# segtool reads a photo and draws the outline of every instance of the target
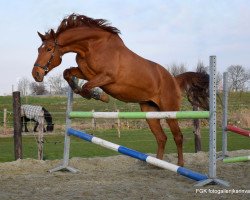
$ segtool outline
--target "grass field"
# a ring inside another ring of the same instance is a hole
[[[58,159],[62,158],[63,150],[63,144],[64,138],[62,134],[65,128],[65,115],[67,98],[64,96],[29,96],[21,98],[22,104],[26,104],[39,105],[43,106],[51,112],[55,126],[55,132],[59,134],[45,135],[44,156],[45,159]],[[156,153],[156,143],[154,137],[146,126],[142,126],[143,129],[135,129],[139,126],[133,126],[133,124],[140,123],[142,122],[130,121],[130,127],[134,127],[134,129],[127,129],[126,127],[121,129],[122,136],[119,140],[116,129],[110,129],[117,122],[113,121],[98,120],[98,125],[105,121],[106,125],[105,129],[101,126],[96,130],[91,130],[90,132],[101,138],[144,152],[152,153]],[[250,119],[249,115],[250,109],[250,92],[243,93],[229,93],[229,110],[228,119],[232,124],[236,124],[243,128],[250,128]],[[96,111],[115,111],[118,109],[121,111],[140,111],[138,104],[121,102],[112,98],[110,102],[107,104],[94,100],[86,100],[77,96],[74,99],[73,110],[78,111],[90,111],[94,109]],[[77,156],[82,157],[115,155],[116,153],[109,150],[98,147],[75,138],[72,138],[71,151],[72,151],[70,155],[73,157]],[[13,152],[13,137],[0,137],[0,162],[11,161],[14,159]],[[194,144],[193,133],[192,126],[192,120],[187,122],[182,120],[181,125],[184,135],[184,152],[194,152]],[[12,133],[13,120],[12,111],[12,96],[0,96],[0,122],[3,122],[3,109],[6,108],[8,110],[7,125],[9,132]],[[23,146],[24,158],[37,158],[37,144],[34,136],[30,135],[31,136],[23,136]],[[229,134],[229,142],[228,146],[229,150],[244,149],[250,149],[250,143],[249,139],[233,134]],[[219,128],[221,124],[221,115],[222,111],[221,106],[221,95],[219,95],[217,106],[218,143],[218,150],[221,150],[221,129]],[[202,145],[203,151],[208,151],[208,132],[207,128],[208,122],[205,120],[203,124],[202,139]],[[81,129],[85,128],[85,124],[91,124],[91,120],[73,120],[73,126]],[[176,148],[171,135],[169,134],[169,139],[166,152],[176,152]],[[181,110],[193,110],[185,98],[184,97]],[[0,123],[0,136],[3,132],[3,123]]]
[[[156,153],[156,143],[154,138],[152,134],[148,129],[132,130],[123,130],[121,134],[121,138],[117,138],[117,131],[114,129],[101,131],[101,130],[95,131],[91,130],[87,132],[93,134],[96,136],[115,143],[121,145],[146,153]],[[118,153],[101,147],[74,137],[71,137],[71,148],[70,157],[83,157],[106,156],[117,155]],[[45,135],[44,150],[44,159],[48,159],[50,160],[57,159],[62,159],[63,155],[63,149],[64,135],[52,135]],[[4,138],[0,138],[0,162],[14,161],[14,156],[13,137],[6,137]],[[37,158],[37,147],[36,138],[33,136],[23,136],[23,158]],[[228,150],[250,149],[249,141],[244,137],[240,136],[236,134],[228,134]],[[184,152],[194,152],[194,139],[192,129],[186,128],[182,129],[184,136]],[[176,147],[174,142],[172,136],[168,130],[166,130],[168,136],[168,140],[166,148],[166,153],[176,153]],[[208,129],[204,128],[206,129],[202,129],[202,151],[208,151],[209,137]],[[218,151],[222,150],[221,149],[221,131],[218,129],[217,136]]]
[[[26,97],[22,97],[21,102],[23,104],[40,105],[44,107],[51,113],[55,120],[56,124],[65,124],[65,115],[67,98],[64,96],[28,96]],[[93,100],[87,100],[80,97],[76,95],[73,105],[73,110],[78,111],[89,111],[93,110],[98,111],[115,111],[118,109],[121,111],[140,111],[138,104],[132,103],[125,103],[112,98],[109,103],[103,103],[99,101]],[[228,106],[229,113],[228,117],[230,122],[235,123],[241,123],[242,128],[248,128],[250,121],[250,117],[247,119],[241,119],[241,113],[250,113],[250,92],[243,92],[241,93],[230,93],[229,96],[229,108]],[[8,114],[7,118],[8,120],[8,126],[12,127],[13,122],[12,121],[12,96],[0,96],[0,121],[3,122],[3,110],[7,108]],[[218,95],[217,106],[218,121],[222,120],[221,119],[222,108],[221,107],[221,98],[222,100],[221,94]],[[192,108],[187,100],[188,99],[183,98],[181,110],[192,110]],[[1,127],[3,126],[1,122]]]

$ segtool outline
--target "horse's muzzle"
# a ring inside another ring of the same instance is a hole
[[[42,82],[45,74],[43,70],[40,69],[40,67],[34,66],[33,70],[32,71],[32,75],[36,82]]]

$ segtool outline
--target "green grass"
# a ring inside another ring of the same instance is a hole
[[[58,126],[56,127],[65,125],[66,110],[67,98],[66,96],[29,96],[21,98],[21,103],[23,104],[40,105],[44,107],[51,113],[53,118],[53,123]],[[121,111],[140,111],[139,105],[136,103],[125,103],[115,99],[111,97],[109,103],[104,103],[91,99],[92,100],[87,100],[79,96],[75,95],[73,103],[73,111],[93,111],[91,110],[99,111],[117,111],[118,108]],[[12,102],[12,96],[0,96],[0,133],[1,135],[1,130],[3,119],[3,109],[6,108],[8,112],[7,119],[8,122],[7,127],[11,128],[13,127]],[[192,110],[188,103],[184,99],[183,110]],[[82,124],[82,119],[74,119],[74,123]],[[105,120],[98,119],[98,124],[102,124]],[[91,123],[90,119],[87,123]]]
[[[23,104],[40,105],[46,108],[52,115],[55,120],[56,124],[65,124],[65,113],[66,109],[67,97],[65,96],[28,96],[21,98],[21,103]],[[140,111],[139,105],[135,103],[125,103],[117,100],[111,97],[109,103],[103,103],[99,101],[93,100],[87,100],[75,95],[74,99],[73,108],[74,111],[90,111],[94,109],[96,111],[115,111],[118,109],[121,111]],[[239,93],[230,93],[229,96],[228,110],[229,116],[237,111],[238,113],[242,110],[250,110],[250,92],[241,92],[243,93],[237,92]],[[12,115],[12,106],[13,104],[11,96],[0,96],[0,126],[2,126],[3,118],[3,110],[6,108],[8,112],[8,122],[9,122],[8,126],[12,127],[13,122],[12,121],[13,116]],[[192,110],[190,105],[186,98],[183,98],[181,110],[185,111],[186,110]],[[217,102],[217,111],[219,121],[222,112],[221,103],[220,99],[222,99],[222,94],[220,94]]]
[[[101,138],[117,143],[142,152],[155,153],[156,151],[156,143],[154,138],[149,129],[131,130],[122,129],[122,135],[120,139],[117,136],[116,130],[112,129],[106,129],[103,131],[98,130],[90,132]],[[51,112],[53,120],[56,125],[56,132],[60,133],[64,132],[67,97],[63,96],[29,96],[21,98],[22,104],[26,104],[39,105],[43,106]],[[115,111],[118,109],[121,111],[140,111],[138,104],[121,102],[112,98],[108,104],[93,100],[87,100],[77,96],[74,97],[73,111],[90,111],[93,109],[96,111]],[[104,156],[115,155],[116,153],[93,144],[88,143],[76,138],[72,138],[71,147],[71,157],[81,157]],[[44,159],[61,159],[63,155],[63,147],[64,137],[61,135],[53,135],[45,135],[46,140],[44,147]],[[250,92],[246,92],[242,93],[229,93],[229,110],[228,115],[229,121],[232,114],[239,113],[243,110],[248,112],[250,109]],[[13,122],[12,107],[12,96],[0,96],[0,134],[2,134],[3,126],[2,127],[3,117],[3,109],[7,107],[8,113],[8,127],[11,133],[12,131]],[[0,162],[12,161],[14,159],[13,146],[13,137],[9,138],[0,138]],[[34,136],[23,136],[23,152],[24,158],[37,158],[37,145]],[[228,145],[229,150],[244,149],[250,149],[249,139],[235,134],[229,134]],[[184,152],[194,152],[194,139],[192,129],[186,128],[189,126],[184,123],[182,125],[184,137]],[[204,151],[208,151],[208,130],[203,128],[202,135],[202,147]],[[173,140],[171,134],[168,133],[169,137],[166,149],[166,152],[172,153],[177,151]],[[72,122],[73,127],[78,127],[87,123],[91,124],[91,121],[77,119]],[[218,97],[217,122],[219,127],[221,124],[221,116],[222,110],[220,101]],[[186,99],[184,99],[181,110],[192,110],[192,109]],[[221,132],[218,130],[218,150],[221,150]],[[97,124],[102,123],[102,121],[98,120]],[[130,125],[133,123],[130,119]],[[106,124],[110,124],[114,122],[109,122]],[[204,125],[208,125],[206,121]]]
[[[44,107],[52,114],[55,124],[65,124],[65,116],[67,101],[67,96],[28,96],[21,98],[21,104],[40,105]],[[91,99],[92,100],[87,100],[75,95],[73,103],[73,110],[78,111],[90,111],[94,109],[96,111],[116,111],[119,107],[120,111],[139,111],[139,105],[134,103],[125,103],[112,98],[109,103],[104,103]],[[12,121],[13,117],[12,115],[13,109],[13,104],[11,96],[0,96],[0,126],[2,126],[3,118],[3,109],[7,109],[8,113],[7,118],[8,122],[8,127],[12,127],[13,123]]]
[[[87,132],[93,134],[96,136],[114,143],[121,145],[146,153],[156,153],[156,143],[154,137],[151,132],[147,129],[133,130],[122,130],[121,138],[117,138],[117,133],[115,129],[99,131],[89,131]],[[82,140],[71,136],[71,148],[70,157],[84,157],[107,156],[118,155],[118,153],[88,142]],[[48,160],[61,159],[63,158],[63,149],[64,135],[45,135],[44,152],[44,159]],[[13,137],[9,138],[0,138],[0,162],[14,161],[13,141]],[[249,140],[244,137],[240,136],[236,134],[229,133],[228,138],[228,151],[243,149],[250,149]],[[34,136],[23,136],[23,158],[32,158],[37,159],[37,145],[36,140]],[[194,139],[192,129],[188,128],[182,129],[184,137],[184,152],[194,152]],[[166,153],[176,153],[176,147],[174,142],[172,136],[168,130],[166,130],[168,136],[168,140],[166,148]],[[208,129],[202,129],[202,151],[208,151],[209,137]],[[220,151],[221,149],[221,132],[222,131],[218,130],[217,135],[217,150]]]
[[[84,110],[88,111],[94,109],[97,111],[114,110],[119,109],[122,111],[139,111],[139,106],[135,103],[125,103],[115,99],[111,97],[109,103],[101,103],[100,101],[83,99],[83,98],[74,94],[74,104],[73,106],[74,110]],[[67,96],[27,96],[21,98],[21,103],[24,104],[41,105],[45,107],[52,112],[64,112],[66,108]],[[228,97],[229,103],[229,110],[235,111],[235,109],[250,109],[250,92],[231,92]],[[0,112],[5,108],[12,112],[12,96],[0,96]],[[185,97],[182,102],[182,110],[190,110],[191,108]],[[221,104],[222,94],[220,92],[217,104],[220,110]]]

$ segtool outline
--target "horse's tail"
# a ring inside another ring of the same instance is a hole
[[[203,70],[196,72],[187,72],[176,76],[175,78],[179,86],[181,91],[186,93],[188,101],[193,105],[191,106],[197,106],[205,110],[209,110],[209,75]]]

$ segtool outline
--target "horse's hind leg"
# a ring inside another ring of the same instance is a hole
[[[178,164],[179,166],[183,166],[184,165],[183,154],[183,146],[182,148],[183,142],[183,136],[181,132],[179,127],[178,122],[176,119],[170,119],[168,120],[167,121],[167,122],[173,135],[177,148],[178,156]]]
[[[157,156],[155,156],[159,159],[163,159],[164,151],[167,140],[167,137],[164,132],[160,123],[160,119],[147,119],[147,122],[150,128],[156,139],[158,146],[157,152]],[[141,109],[143,112],[154,111],[159,111],[159,109],[157,105],[149,102],[147,104],[147,102],[145,103],[140,103]]]

